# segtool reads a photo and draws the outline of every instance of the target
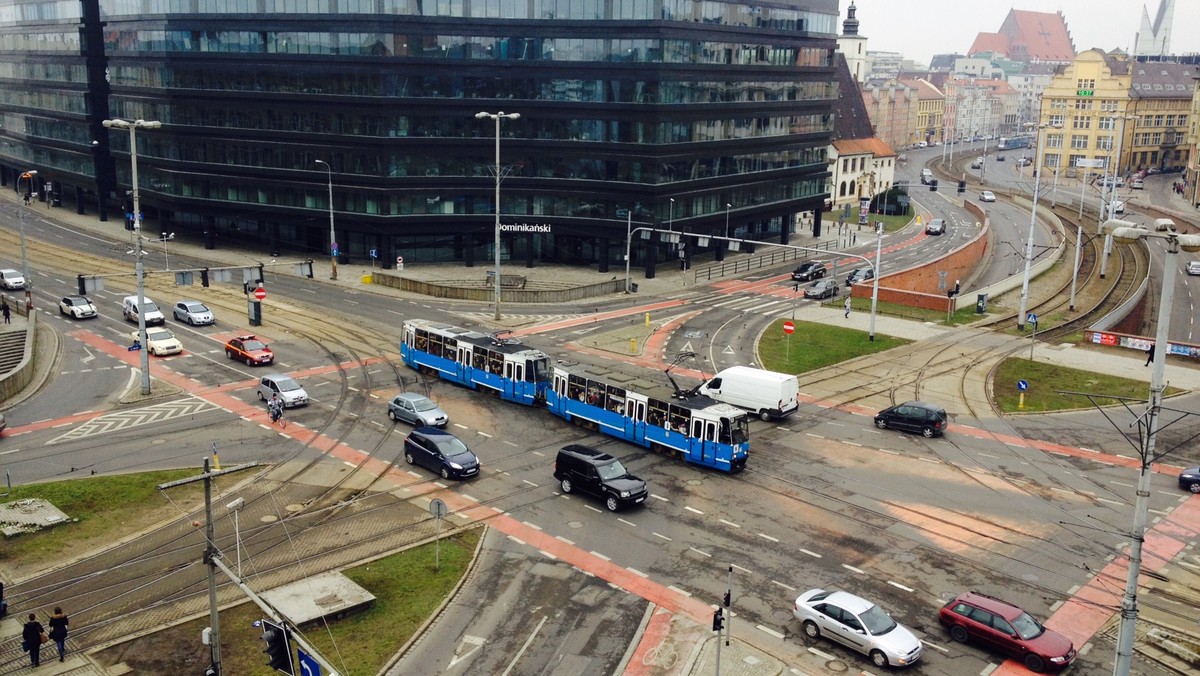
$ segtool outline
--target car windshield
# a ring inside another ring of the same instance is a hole
[[[882,609],[876,605],[872,605],[869,609],[859,616],[867,630],[872,635],[882,635],[888,633],[896,627],[897,623]]]
[[[145,301],[143,304],[143,311],[147,313],[154,312],[158,312],[158,309],[155,303],[151,301]]]
[[[431,439],[437,447],[440,452],[448,459],[453,459],[462,456],[467,456],[468,460],[471,453],[467,446],[462,441],[455,437],[451,436],[445,436]]]
[[[295,380],[291,378],[280,378],[275,381],[280,391],[284,392],[300,390],[302,389],[299,383]]]
[[[208,308],[204,305],[200,303],[190,303],[185,305],[187,311],[194,313],[200,313],[207,312]]]
[[[1035,638],[1040,635],[1045,631],[1041,624],[1027,613],[1023,612],[1011,621],[1013,627],[1021,638],[1027,640]]]
[[[251,351],[262,350],[267,347],[260,341],[256,340],[251,340],[243,342],[243,348],[247,351]]]
[[[437,405],[431,400],[427,398],[413,399],[412,403],[417,411],[428,411],[436,409]]]
[[[628,473],[619,460],[614,460],[613,462],[597,466],[598,472],[602,480],[607,480],[618,479],[627,476]]]

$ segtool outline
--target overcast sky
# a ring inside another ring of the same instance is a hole
[[[1077,52],[1092,48],[1132,50],[1144,6],[1153,22],[1160,0],[995,0],[988,2],[976,0],[854,0],[860,25],[860,34],[868,38],[867,50],[895,51],[926,66],[934,53],[966,53],[979,32],[997,32],[1011,9],[1047,12],[1062,11]],[[1175,0],[1169,49],[1173,53],[1200,53],[1200,0]],[[841,15],[837,29],[839,34],[850,0],[840,0]]]

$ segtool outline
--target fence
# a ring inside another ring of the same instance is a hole
[[[388,273],[376,272],[373,276],[372,283],[399,289],[417,294],[440,298],[488,302],[495,300],[494,287],[480,287],[478,281],[445,281],[438,283],[415,280]],[[624,292],[624,279],[616,279],[578,287],[550,289],[525,289],[501,288],[501,301],[508,303],[563,303]]]
[[[793,260],[806,259],[812,256],[813,252],[796,249],[772,247],[768,252],[716,263],[696,269],[694,275],[694,282],[707,281],[756,269],[773,267]],[[834,250],[835,241],[826,241],[818,243],[810,248],[824,252]]]

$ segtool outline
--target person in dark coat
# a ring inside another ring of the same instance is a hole
[[[62,611],[61,607],[55,607],[54,612],[49,621],[49,638],[55,642],[58,650],[59,658],[60,663],[64,661],[65,651],[65,642],[67,637],[69,620],[66,614]]]
[[[1150,365],[1154,359],[1155,353],[1155,344],[1151,342],[1150,346],[1146,352],[1147,354],[1146,366]]]
[[[36,667],[40,665],[40,659],[41,639],[44,629],[42,624],[36,620],[36,616],[33,612],[28,615],[29,621],[25,623],[22,631],[23,645],[26,651],[30,653],[31,666]]]

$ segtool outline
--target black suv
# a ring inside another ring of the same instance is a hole
[[[577,490],[594,494],[604,499],[607,508],[614,512],[626,506],[644,502],[647,496],[646,482],[629,473],[617,458],[592,448],[580,445],[567,445],[558,452],[555,463],[554,476],[559,481],[563,493],[571,493]]]
[[[891,428],[910,432],[919,433],[928,438],[940,435],[945,431],[947,424],[947,415],[945,409],[934,404],[918,401],[910,401],[905,403],[891,407],[879,412],[874,419],[875,426],[881,429]]]
[[[415,428],[404,440],[404,457],[408,464],[417,464],[439,473],[443,479],[457,478],[464,479],[477,475],[480,470],[479,460],[469,448],[458,438],[446,431],[435,427],[424,426]]]
[[[828,271],[825,263],[820,261],[810,261],[801,264],[792,272],[791,277],[793,281],[809,281],[825,277]]]
[[[856,268],[846,279],[845,286],[850,287],[857,283],[869,281],[874,279],[874,270],[870,267]]]

